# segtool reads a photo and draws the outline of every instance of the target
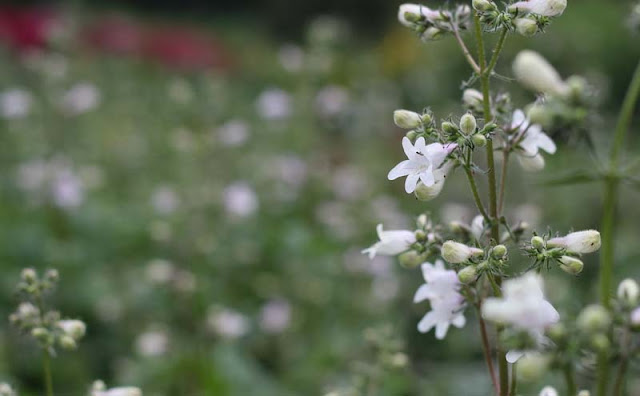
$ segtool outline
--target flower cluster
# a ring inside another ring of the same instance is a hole
[[[418,33],[423,41],[433,41],[441,38],[447,33],[467,29],[470,21],[471,11],[470,7],[464,5],[458,6],[454,11],[444,10],[434,10],[419,4],[404,4],[399,7],[398,16],[398,21]]]

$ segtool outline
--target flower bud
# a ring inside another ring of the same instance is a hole
[[[469,89],[464,90],[463,95],[463,103],[468,107],[474,109],[481,109],[483,104],[484,98],[482,93],[478,90],[469,88]]]
[[[525,1],[520,1],[509,6],[509,11],[531,13],[548,17],[553,17],[561,15],[567,7],[567,0],[523,0]]]
[[[447,121],[443,121],[441,125],[441,129],[446,133],[451,135],[456,134],[458,133],[458,129],[456,125],[451,122]]]
[[[395,110],[394,113],[394,123],[399,127],[405,129],[411,129],[419,127],[421,124],[422,119],[419,114],[411,111],[405,110]]]
[[[617,296],[620,301],[624,304],[629,307],[635,307],[638,303],[638,298],[640,295],[640,289],[637,282],[632,279],[624,279],[619,285],[617,291]]]
[[[422,214],[418,216],[417,220],[417,224],[418,228],[423,228],[427,225],[428,221],[428,219],[427,215],[423,214]]]
[[[61,329],[65,334],[71,337],[75,340],[78,340],[84,336],[86,332],[86,327],[85,323],[79,320],[61,320],[57,322],[57,327]]]
[[[532,382],[538,380],[547,370],[549,363],[549,358],[541,353],[533,352],[527,353],[518,360],[518,368],[517,373],[520,378],[521,379],[526,382]]]
[[[444,243],[441,249],[441,254],[444,260],[448,262],[453,264],[457,264],[465,262],[471,258],[475,256],[479,256],[483,254],[483,250],[476,248],[470,247],[461,243],[449,240]]]
[[[539,54],[530,50],[523,50],[516,57],[513,64],[513,71],[516,78],[523,86],[536,92],[559,96],[565,96],[568,92],[568,86],[564,83],[556,70]]]
[[[495,4],[487,0],[473,0],[472,3],[473,8],[477,11],[481,12],[485,12],[495,8]]]
[[[428,239],[428,237],[424,230],[416,230],[414,234],[417,241],[422,242],[427,241]]]
[[[601,237],[599,232],[594,230],[587,230],[585,231],[573,232],[564,237],[554,238],[547,242],[547,246],[552,247],[560,247],[564,248],[568,251],[580,254],[596,252],[601,247]]]
[[[507,249],[506,246],[501,244],[494,247],[493,248],[491,252],[491,256],[495,259],[501,259],[505,257],[507,253]]]
[[[411,250],[403,253],[398,256],[399,262],[401,266],[407,269],[412,269],[417,267],[425,261],[425,258],[419,253],[415,251]]]
[[[465,284],[469,284],[475,281],[477,276],[477,270],[475,266],[468,266],[458,272],[458,278],[461,283]]]
[[[35,270],[31,268],[26,268],[22,270],[21,276],[22,280],[29,284],[35,282],[37,279],[37,274]]]
[[[575,98],[579,99],[584,97],[587,90],[588,84],[584,77],[575,75],[570,77],[566,80],[566,84],[568,85],[571,96]]]
[[[32,337],[41,342],[45,342],[49,339],[49,334],[48,330],[42,327],[37,327],[32,329],[31,334]]]
[[[75,340],[71,337],[67,335],[64,335],[59,338],[58,342],[61,348],[65,349],[66,350],[74,350],[77,348],[77,344]]]
[[[444,179],[440,180],[436,180],[432,186],[427,186],[423,183],[419,182],[414,193],[415,197],[419,200],[424,202],[433,200],[440,194],[444,186]]]
[[[428,125],[431,124],[432,120],[432,116],[428,113],[424,113],[421,118],[424,125]]]
[[[590,391],[586,390],[582,390],[578,392],[577,396],[591,396],[591,395]]]
[[[472,114],[468,113],[461,117],[460,124],[460,129],[464,134],[469,135],[474,132],[476,131],[477,125],[476,119]]]
[[[405,136],[412,142],[416,140],[418,136],[419,135],[417,131],[413,130],[409,131],[408,131]]]
[[[541,251],[545,249],[545,243],[543,238],[539,236],[533,236],[531,240],[531,244],[536,250]]]
[[[528,37],[535,35],[538,31],[538,26],[536,21],[528,18],[515,18],[514,22],[517,32],[523,36]]]
[[[558,393],[556,389],[550,386],[547,386],[543,388],[539,394],[539,396],[558,396]]]
[[[596,351],[601,352],[606,352],[610,347],[610,342],[606,335],[599,333],[594,335],[593,335],[590,340],[589,339],[591,345]]]
[[[487,143],[487,138],[482,134],[474,134],[472,137],[472,141],[476,147],[484,147]]]
[[[611,317],[608,311],[602,306],[593,304],[595,305],[590,305],[583,309],[576,321],[579,329],[587,333],[593,333],[607,330],[611,322]]]
[[[58,270],[54,269],[50,269],[46,271],[45,278],[49,281],[53,283],[57,282],[59,279],[59,274]]]
[[[527,116],[532,124],[537,124],[543,127],[548,128],[552,126],[553,118],[553,114],[549,111],[545,105],[539,104],[534,104],[529,106],[526,110]]]
[[[560,263],[560,268],[564,271],[570,274],[575,275],[581,273],[584,267],[584,263],[579,259],[574,257],[568,256],[563,256],[559,259]]]
[[[429,41],[435,41],[441,39],[444,35],[444,31],[440,29],[433,26],[432,26],[428,28],[427,28],[423,34],[421,36],[421,40],[426,42]]]
[[[561,342],[566,338],[567,334],[567,330],[565,326],[561,323],[555,323],[548,328],[546,333],[549,338],[556,343],[560,343]]]

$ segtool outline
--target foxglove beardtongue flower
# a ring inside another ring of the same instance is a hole
[[[383,231],[383,224],[379,224],[376,229],[380,241],[368,248],[362,251],[363,254],[368,254],[370,259],[374,259],[377,254],[391,256],[397,255],[405,251],[407,251],[416,240],[415,233],[407,230],[401,230]]]
[[[509,10],[523,12],[531,13],[543,16],[552,17],[558,16],[562,14],[566,8],[567,4],[567,0],[526,0],[524,1],[520,1],[509,6]]]
[[[454,165],[451,161],[447,161],[441,168],[437,169],[433,172],[434,176],[434,184],[428,188],[423,182],[419,182],[414,192],[417,199],[421,201],[429,201],[437,197],[441,192],[444,186],[447,177],[449,173],[452,169]]]
[[[470,247],[461,243],[449,240],[442,245],[441,252],[442,257],[448,262],[453,264],[457,264],[464,263],[472,257],[481,255],[485,252],[481,249]]]
[[[485,319],[504,324],[510,325],[516,329],[528,332],[531,337],[538,343],[543,341],[544,330],[553,324],[558,322],[560,318],[556,309],[545,299],[543,291],[543,281],[541,277],[532,273],[527,273],[521,277],[505,281],[502,288],[503,298],[487,298],[482,306],[482,314]],[[508,351],[507,360],[512,363],[518,360],[525,353],[521,351]]]
[[[529,50],[522,50],[516,57],[513,63],[513,71],[516,78],[523,86],[533,91],[550,95],[564,97],[569,93],[570,89],[568,85],[562,79],[555,69],[546,59],[536,52]]]
[[[442,166],[446,158],[458,145],[453,144],[443,145],[439,143],[433,143],[427,146],[423,137],[417,139],[414,146],[406,136],[402,141],[403,148],[408,160],[403,161],[391,170],[388,175],[388,180],[394,180],[401,177],[407,177],[405,184],[405,191],[413,194],[419,181],[428,187],[433,186],[436,182],[434,171]]]
[[[429,332],[435,326],[436,338],[441,340],[445,337],[449,327],[453,325],[459,328],[463,327],[466,322],[463,312],[464,306],[464,298],[459,292],[460,283],[457,276],[456,272],[452,270],[446,270],[442,261],[438,260],[434,265],[430,263],[423,263],[422,268],[423,276],[426,283],[417,290],[414,299],[414,303],[418,303],[426,300],[430,301],[432,310],[425,315],[418,325],[418,330],[423,333]]]
[[[517,143],[517,148],[520,150],[516,152],[521,165],[525,170],[532,171],[536,171],[544,168],[544,159],[540,153],[540,149],[550,154],[554,154],[557,148],[554,142],[542,130],[540,125],[530,123],[523,111],[518,109],[514,113],[512,119],[511,129],[516,131],[512,139]]]
[[[597,251],[601,246],[601,237],[599,232],[595,230],[586,230],[584,231],[574,232],[562,237],[554,238],[547,241],[547,247],[561,247],[566,249],[567,251],[579,254],[591,253]]]
[[[422,20],[433,21],[440,17],[440,12],[418,4],[407,3],[400,5],[398,12],[398,19],[400,23],[408,27],[412,27],[416,26],[416,23]]]
[[[84,336],[86,332],[86,327],[85,323],[79,320],[73,320],[67,319],[69,320],[61,320],[57,322],[57,327],[61,329],[65,334],[71,337],[75,340],[78,340]]]

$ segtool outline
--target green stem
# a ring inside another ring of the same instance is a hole
[[[495,48],[491,59],[488,67],[486,71],[487,77],[491,77],[491,75],[498,61],[500,53],[501,53],[508,34],[508,29],[504,28],[502,31]]]
[[[628,356],[625,356],[621,362],[617,373],[615,382],[613,396],[622,396],[624,388],[624,381],[628,367],[629,361]]]
[[[479,194],[476,182],[472,172],[468,166],[463,166],[468,179],[470,187],[472,191],[475,203],[480,213],[484,217],[485,221],[490,222],[490,219],[485,209]]]
[[[509,150],[504,149],[503,154],[503,160],[500,178],[499,196],[498,207],[498,216],[501,216],[503,208],[504,203],[505,189],[506,185],[506,181],[508,173]]]
[[[609,176],[605,181],[603,207],[603,215],[601,224],[602,238],[602,249],[600,257],[600,271],[599,280],[601,304],[606,307],[610,307],[610,299],[612,291],[613,268],[615,259],[614,245],[615,217],[617,202],[619,181],[618,176],[618,166],[620,155],[628,133],[636,104],[640,95],[640,62],[635,70],[633,78],[625,97],[618,119],[614,135],[614,139],[610,153]],[[598,375],[597,396],[606,396],[609,373],[609,360],[607,354],[601,354],[598,359]]]
[[[45,350],[43,354],[43,365],[44,377],[46,389],[46,396],[54,396],[53,390],[53,386],[51,370],[50,357],[49,353]]]
[[[482,317],[481,308],[481,301],[476,306],[476,307],[481,335],[482,344],[483,348],[483,353],[487,367],[489,371],[490,377],[495,390],[496,394],[499,394],[499,386],[494,367],[494,364],[491,358],[491,349],[489,340],[484,319]]]
[[[574,376],[573,367],[570,362],[566,364],[563,370],[564,375],[567,388],[567,395],[571,395],[572,396],[577,394],[577,387]]]
[[[512,365],[511,378],[511,382],[510,387],[509,396],[517,396],[517,368],[517,363],[513,363]]]

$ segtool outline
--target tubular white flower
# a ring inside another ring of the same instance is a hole
[[[517,159],[522,169],[528,172],[536,172],[544,169],[545,163],[544,157],[540,154],[532,156],[521,155],[517,155]]]
[[[416,128],[421,125],[422,119],[421,115],[415,112],[407,110],[395,110],[394,113],[394,123],[399,127],[405,129],[412,129]]]
[[[584,231],[574,232],[562,237],[554,238],[547,241],[547,247],[561,247],[566,249],[567,251],[580,254],[591,253],[597,251],[601,246],[601,237],[599,232],[595,230],[586,230]]]
[[[416,242],[415,233],[407,230],[401,230],[383,231],[383,224],[379,224],[376,229],[380,241],[368,248],[362,251],[363,254],[368,254],[370,259],[374,259],[377,254],[391,256],[397,255],[409,249],[412,244]]]
[[[406,136],[402,141],[403,148],[408,160],[403,161],[391,170],[388,175],[388,180],[394,180],[401,177],[407,177],[405,184],[405,191],[412,194],[415,190],[419,180],[426,186],[430,187],[434,185],[436,181],[434,171],[442,166],[445,159],[457,146],[456,144],[443,145],[439,143],[434,143],[426,145],[424,137],[417,138],[414,146]]]
[[[531,90],[536,92],[558,96],[566,96],[569,92],[569,87],[562,79],[555,69],[546,59],[536,52],[529,50],[522,50],[516,57],[513,63],[513,71],[516,78],[522,85]]]
[[[484,217],[482,215],[478,215],[472,220],[471,227],[471,232],[474,237],[477,241],[480,241],[485,231]]]
[[[411,18],[407,19],[407,14],[411,14],[417,18],[424,17],[429,21],[433,21],[440,17],[440,12],[436,10],[433,10],[425,6],[411,3],[401,4],[398,11],[398,19],[400,23],[408,27],[411,27],[415,25],[415,21],[410,20]]]
[[[419,182],[414,192],[417,199],[421,201],[429,201],[437,197],[441,192],[445,184],[446,178],[453,167],[453,163],[450,161],[444,164],[441,168],[437,169],[433,172],[434,176],[434,184],[428,188],[423,182]]]
[[[551,138],[545,134],[540,125],[530,123],[529,119],[527,118],[522,110],[518,109],[513,114],[512,118],[511,129],[516,131],[512,139],[516,140],[518,151],[516,151],[519,162],[525,171],[538,171],[544,168],[545,162],[540,152],[540,149],[550,154],[554,154],[557,149],[555,144]]]
[[[61,329],[64,333],[72,338],[77,341],[85,335],[86,331],[86,327],[85,323],[79,320],[73,320],[67,319],[69,320],[61,320],[57,322],[57,327]]]
[[[414,299],[414,303],[418,303],[429,299],[431,306],[431,310],[422,319],[418,325],[418,330],[422,333],[428,332],[435,327],[436,339],[443,339],[451,325],[460,328],[464,326],[466,322],[463,312],[464,306],[464,298],[459,292],[460,283],[455,271],[445,269],[444,264],[441,260],[437,260],[435,265],[427,262],[422,265],[422,270],[425,283],[416,292]]]
[[[484,318],[495,322],[510,325],[516,329],[528,332],[532,338],[539,343],[544,340],[544,330],[553,324],[558,322],[560,318],[556,309],[545,299],[543,291],[543,281],[541,277],[532,273],[527,273],[521,277],[505,281],[502,288],[503,298],[487,298],[483,304],[481,310]],[[507,357],[510,362],[514,362],[523,355],[524,351],[510,351]]]
[[[524,1],[520,1],[511,5],[509,9],[513,11],[525,12],[537,14],[542,16],[553,17],[561,15],[567,7],[567,0],[526,0]]]
[[[453,264],[457,264],[465,262],[474,256],[481,255],[483,252],[483,250],[478,248],[470,247],[464,244],[450,240],[445,242],[442,246],[441,250],[441,254],[444,260],[448,262]]]

